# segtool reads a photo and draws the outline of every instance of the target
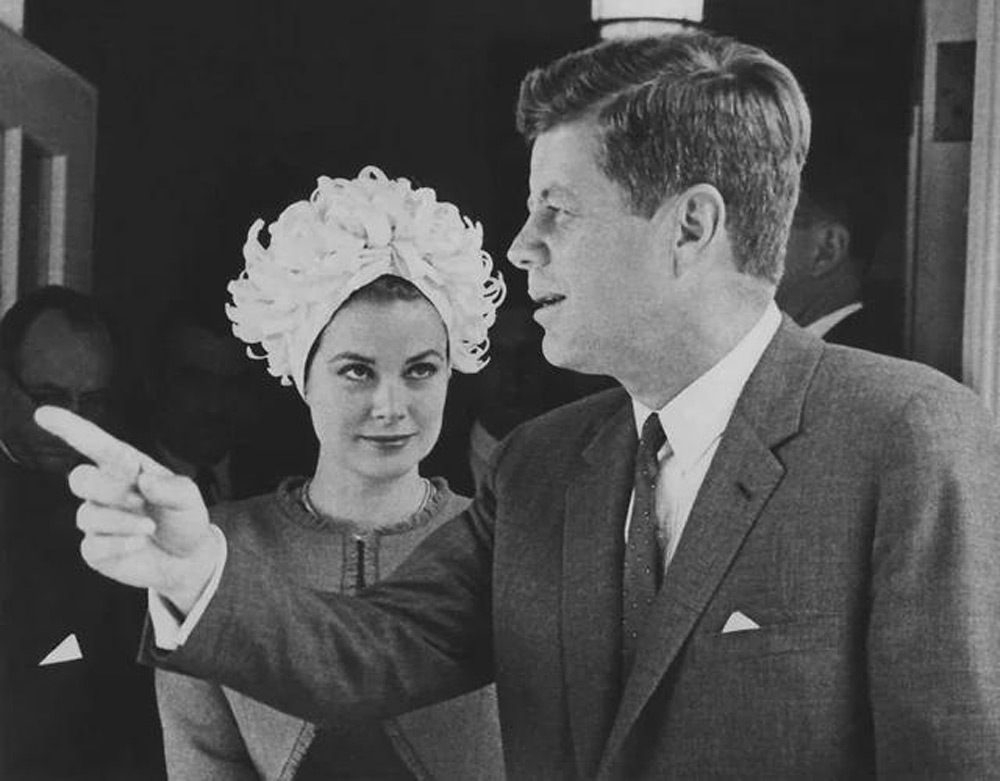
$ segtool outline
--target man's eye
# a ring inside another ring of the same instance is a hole
[[[438,373],[438,366],[429,362],[421,362],[412,365],[407,369],[406,374],[407,378],[420,380],[432,377]]]
[[[569,214],[569,210],[559,203],[548,201],[540,202],[542,201],[529,200],[527,206],[528,213],[533,215],[537,213],[548,217],[557,217],[561,215]]]
[[[572,212],[567,208],[558,204],[547,204],[544,208],[544,212],[547,218],[553,221],[563,221],[573,216]]]
[[[370,367],[364,364],[356,363],[358,364],[348,364],[340,368],[338,372],[339,375],[353,381],[360,381],[370,379],[373,373]]]

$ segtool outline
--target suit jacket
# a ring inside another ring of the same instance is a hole
[[[171,656],[147,647],[147,658],[217,680],[309,718],[331,718],[352,709],[387,711],[496,679],[508,774],[515,779],[990,777],[1000,773],[1000,452],[993,423],[971,392],[926,367],[822,343],[786,320],[748,381],[724,433],[642,636],[629,680],[620,681],[620,601],[623,534],[636,436],[628,396],[613,390],[556,411],[517,430],[503,443],[490,477],[471,509],[437,532],[367,599],[338,599],[307,593],[233,545],[216,594],[186,644]],[[737,610],[761,626],[755,630],[723,632]]]
[[[44,474],[13,465],[0,455],[0,778],[57,781],[96,779],[110,781],[153,780],[165,777],[151,672],[135,664],[136,637],[143,620],[145,600],[141,592],[110,582],[89,569],[79,557],[79,535],[74,524],[77,501],[67,490],[65,476]]]
[[[863,307],[842,320],[827,332],[823,338],[828,342],[872,351],[885,355],[903,357],[903,350],[900,318],[890,301],[877,300],[864,303]]]

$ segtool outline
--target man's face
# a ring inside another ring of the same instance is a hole
[[[21,391],[33,404],[22,406],[22,412],[14,417],[3,437],[16,458],[27,467],[55,473],[67,473],[79,460],[79,456],[61,441],[38,427],[30,416],[35,407],[42,404],[51,404],[67,408],[100,424],[106,424],[111,407],[112,349],[109,336],[103,329],[77,329],[59,311],[49,310],[41,313],[27,329],[18,355],[15,381]]]
[[[638,328],[668,326],[663,309],[664,284],[668,282],[664,248],[659,246],[654,222],[632,213],[620,187],[603,175],[596,162],[599,149],[596,125],[589,120],[558,126],[540,135],[533,144],[529,185],[529,215],[507,253],[512,264],[527,272],[529,296],[540,305],[534,317],[544,330],[543,352],[551,364],[581,372],[617,375],[616,367],[634,361],[633,346]]]
[[[848,261],[848,253],[850,233],[844,224],[820,209],[807,193],[803,193],[794,217],[786,246],[783,274],[775,298],[779,307],[801,324],[807,324],[813,306],[822,302],[831,285],[831,274]]]
[[[153,425],[157,439],[174,455],[198,465],[214,464],[224,457],[233,445],[234,434],[239,424],[252,425],[252,420],[240,420],[249,403],[243,385],[244,373],[250,366],[236,340],[195,325],[177,324],[170,331],[160,354],[160,370],[150,388],[150,394],[153,399]]]

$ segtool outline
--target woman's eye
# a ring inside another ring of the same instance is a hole
[[[347,379],[357,381],[366,380],[372,377],[372,370],[368,365],[358,363],[356,364],[348,364],[342,367],[338,370],[338,374]]]
[[[428,362],[421,362],[412,365],[407,368],[406,376],[411,379],[427,379],[437,374],[438,370],[438,365]]]

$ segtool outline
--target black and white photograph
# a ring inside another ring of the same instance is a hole
[[[656,781],[674,779],[1000,779],[1000,3],[989,0],[220,0],[155,4],[125,0],[0,0],[0,781]]]

